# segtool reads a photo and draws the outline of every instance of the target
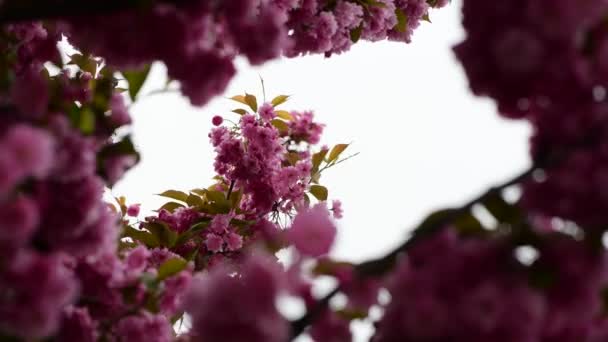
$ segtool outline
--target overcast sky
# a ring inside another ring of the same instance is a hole
[[[240,62],[238,75],[231,83],[225,97],[246,92],[262,96],[259,76],[263,77],[268,98],[281,93],[293,95],[285,109],[314,110],[317,120],[327,125],[322,143],[331,144],[353,142],[347,152],[361,152],[358,156],[325,172],[320,182],[329,188],[330,198],[343,201],[344,217],[339,223],[339,237],[333,253],[336,257],[356,261],[379,255],[400,243],[409,228],[434,209],[460,204],[490,186],[518,173],[528,165],[528,125],[499,118],[493,104],[487,99],[474,98],[468,89],[465,77],[451,50],[452,46],[464,37],[460,22],[460,1],[455,1],[447,8],[430,13],[433,24],[423,23],[414,35],[414,43],[358,43],[350,52],[327,59],[321,56],[284,59],[253,68]],[[229,112],[236,107],[232,101],[219,97],[203,108],[192,108],[186,99],[175,93],[144,98],[132,107],[135,140],[142,153],[142,161],[113,190],[114,195],[126,195],[130,203],[142,203],[144,210],[156,209],[164,200],[153,195],[169,188],[182,190],[211,185],[213,154],[207,135],[211,127],[211,119],[216,113],[235,120],[238,116]],[[158,65],[141,93],[161,88],[164,83],[164,68]],[[357,340],[367,340],[362,333]]]

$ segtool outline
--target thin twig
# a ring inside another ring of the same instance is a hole
[[[235,183],[235,180],[232,180],[227,194],[226,197],[227,200],[230,200],[230,197],[232,193]]]

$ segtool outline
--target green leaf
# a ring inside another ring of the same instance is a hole
[[[238,227],[241,228],[245,227],[250,226],[256,223],[256,221],[254,220],[247,220],[235,219],[231,219],[230,224],[232,226]]]
[[[237,191],[233,191],[233,192],[230,197],[231,207],[231,208],[235,209],[239,207],[243,194],[243,189],[241,188]]]
[[[367,318],[368,314],[367,310],[363,309],[351,308],[346,308],[336,311],[337,316],[338,316],[348,321],[357,320],[361,320]]]
[[[175,244],[175,246],[179,246],[186,242],[208,227],[211,221],[211,219],[209,218],[202,219],[204,220],[193,225],[187,230],[179,235],[179,236]]]
[[[286,95],[280,95],[276,97],[271,101],[271,104],[275,107],[281,104],[286,102],[290,96]]]
[[[485,234],[488,232],[483,226],[479,220],[469,212],[470,213],[462,214],[453,220],[453,225],[461,235],[468,235],[477,236]]]
[[[70,56],[70,61],[66,64],[71,65],[76,65],[82,70],[91,73],[92,75],[96,75],[97,71],[98,64],[94,59],[87,55],[83,55],[79,53],[77,53]]]
[[[323,161],[328,152],[328,149],[322,149],[322,150],[312,155],[312,172],[314,173],[319,170],[320,165]]]
[[[96,120],[94,112],[90,109],[88,108],[84,108],[80,113],[79,121],[78,123],[78,127],[83,134],[88,135],[92,134],[95,130],[95,122]]]
[[[245,99],[245,96],[241,95],[237,95],[230,98],[230,99],[237,102],[247,105],[248,104]]]
[[[529,278],[528,280],[531,287],[541,290],[545,291],[547,290],[557,283],[558,279],[556,272],[552,269],[545,265],[542,265],[538,263],[535,263],[530,267]]]
[[[166,261],[159,266],[157,278],[160,281],[164,280],[179,273],[187,268],[188,262],[181,258],[173,258]]]
[[[335,276],[342,272],[346,270],[351,270],[355,266],[351,263],[331,260],[332,259],[320,259],[312,269],[312,274],[317,275],[324,275]]]
[[[435,7],[437,6],[439,1],[437,0],[427,0],[427,4],[428,3],[430,7]]]
[[[204,202],[202,198],[195,194],[191,194],[187,196],[186,203],[190,206],[191,206],[195,207],[204,205]]]
[[[180,312],[171,317],[170,322],[171,320],[171,325],[173,326],[184,317],[184,311]],[[181,323],[180,324],[181,326]]]
[[[240,108],[232,110],[232,112],[236,113],[240,115],[246,115],[248,113],[245,109],[241,109]]]
[[[285,121],[278,119],[273,119],[272,121],[271,119],[271,124],[276,128],[282,133],[286,133],[289,131],[289,127]]]
[[[350,145],[348,144],[338,144],[334,146],[329,154],[327,162],[330,163],[337,160],[342,152]]]
[[[137,152],[133,143],[130,136],[124,136],[122,140],[105,146],[98,154],[98,159],[101,161],[113,156],[130,155],[135,157],[136,161],[139,161],[140,157],[138,152]]]
[[[287,121],[291,121],[294,119],[292,115],[287,111],[283,110],[276,110],[275,113],[277,116],[278,117]]]
[[[258,107],[257,102],[257,100],[255,96],[248,94],[246,94],[245,97],[245,103],[255,112],[257,112]]]
[[[310,198],[305,192],[304,194],[304,200],[307,206],[310,204]]]
[[[384,7],[386,7],[386,4],[382,2],[374,0],[357,0],[357,2],[359,2],[364,6]]]
[[[160,194],[157,194],[160,196],[169,198],[177,200],[182,202],[186,202],[189,195],[184,192],[175,190],[167,190]]]
[[[454,219],[455,215],[458,211],[457,209],[443,209],[435,212],[426,217],[420,225],[413,231],[411,241],[420,239],[433,234],[442,229]]]
[[[432,23],[432,20],[431,22],[430,17],[428,13],[426,13],[422,18],[423,21],[428,21],[426,22]]]
[[[314,172],[316,173],[312,174],[311,178],[311,182],[316,183],[314,184],[319,184],[320,179],[321,175],[321,173],[319,172]]]
[[[193,189],[189,191],[192,193],[194,193],[200,196],[205,196],[205,195],[207,191],[206,189],[202,189],[196,188],[198,189]]]
[[[139,245],[138,243],[134,242],[125,241],[121,240],[120,242],[119,240],[118,250],[121,251],[133,249]],[[0,341],[1,342],[1,339]]]
[[[502,223],[516,223],[522,220],[524,215],[518,207],[505,201],[501,194],[496,192],[491,194],[483,199],[482,203],[485,208],[493,215],[496,220]]]
[[[289,163],[290,165],[294,165],[300,160],[300,156],[295,152],[288,152],[286,155],[286,159]]]
[[[212,203],[209,203],[209,209],[211,209],[210,213],[227,213],[232,209],[231,203],[226,197],[225,193],[220,191],[208,190],[206,194],[206,198]]]
[[[138,70],[128,70],[122,71],[123,76],[127,81],[129,85],[129,95],[134,102],[138,94],[146,80],[148,76],[151,69],[151,65],[149,64],[142,69]]]
[[[207,190],[205,195],[208,200],[215,202],[222,202],[226,201],[225,195],[223,192],[219,191],[211,190]]]
[[[358,42],[360,38],[362,33],[363,26],[362,24],[357,27],[351,30],[350,33],[350,38],[353,44]]]
[[[327,200],[328,195],[328,191],[326,187],[319,185],[311,185],[309,192],[317,198],[318,200],[323,201]]]
[[[168,202],[159,208],[159,211],[163,209],[168,211],[171,212],[175,211],[176,209],[185,207],[185,206],[179,203],[175,202]]]
[[[174,246],[176,242],[178,237],[178,233],[172,230],[166,225],[162,223],[148,223],[150,222],[144,224],[144,227],[152,233],[157,239],[160,243],[161,246],[170,248]]]
[[[152,234],[148,232],[143,230],[139,230],[129,226],[125,226],[123,233],[123,237],[129,237],[136,241],[138,241],[150,248],[154,248],[160,246],[160,243],[157,237]]]
[[[404,32],[407,30],[408,18],[406,14],[399,8],[395,8],[395,14],[397,19],[397,23],[394,29],[399,32]]]

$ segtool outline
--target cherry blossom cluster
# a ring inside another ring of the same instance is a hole
[[[1,92],[4,113],[0,125],[0,284],[0,338],[16,340],[49,339],[61,341],[193,341],[234,336],[237,340],[284,341],[290,334],[288,322],[274,306],[279,295],[289,293],[286,271],[271,254],[292,244],[302,257],[313,260],[328,253],[337,234],[333,216],[340,219],[342,211],[339,200],[327,207],[328,190],[319,183],[321,173],[339,162],[347,144],[312,151],[323,130],[311,112],[284,111],[276,108],[289,98],[282,95],[258,107],[256,98],[250,95],[232,98],[250,108],[233,111],[241,115],[238,124],[229,125],[220,117],[213,117],[214,128],[209,137],[217,152],[215,185],[185,193],[170,190],[161,195],[174,199],[153,215],[138,223],[139,205],[128,205],[123,197],[113,204],[103,202],[104,188],[114,185],[139,158],[129,138],[118,131],[131,122],[120,84],[127,80],[130,98],[134,99],[148,71],[121,70],[120,75],[97,58],[81,52],[67,56],[56,47],[61,38],[59,27],[17,23],[6,28],[0,41],[4,51],[1,70],[6,89]],[[253,316],[244,322],[237,319],[244,303]],[[192,322],[192,329],[179,330],[185,319]],[[236,300],[239,304],[226,311],[227,302]]]
[[[514,203],[507,203],[500,194],[490,192],[480,197],[476,205],[486,210],[497,221],[491,227],[481,224],[468,205],[455,211],[449,210],[431,215],[413,235],[426,234],[397,258],[382,261],[399,259],[395,270],[384,279],[390,298],[376,327],[373,341],[601,341],[608,337],[604,295],[607,283],[606,247],[602,239],[607,221],[607,187],[606,80],[602,64],[608,3],[601,1],[504,1],[499,4],[476,0],[465,0],[463,10],[467,38],[454,49],[463,65],[474,93],[491,97],[497,102],[499,112],[506,117],[528,119],[534,128],[531,150],[534,164],[530,175],[509,184],[519,184],[523,179],[523,195]],[[441,219],[446,214],[452,222],[439,229],[427,222]]]
[[[445,6],[446,0],[233,0],[229,1],[153,1],[136,8],[83,16],[60,16],[49,21],[5,25],[0,32],[0,250],[0,340],[101,341],[125,342],[220,341],[284,342],[303,331],[319,342],[352,340],[350,323],[378,313],[372,342],[409,341],[571,341],[596,342],[608,340],[606,290],[608,283],[606,248],[603,236],[608,219],[608,68],[606,64],[608,4],[607,0],[463,1],[466,39],[455,48],[475,93],[494,98],[503,117],[526,119],[534,126],[531,151],[534,171],[489,192],[463,207],[433,213],[398,249],[376,260],[357,265],[328,258],[343,210],[339,201],[328,204],[328,189],[319,183],[322,172],[345,160],[346,144],[317,147],[324,129],[311,112],[279,109],[289,98],[282,94],[269,101],[247,94],[230,98],[241,105],[228,116],[213,116],[209,138],[215,152],[213,185],[188,191],[168,190],[159,195],[171,200],[143,220],[138,205],[129,205],[123,197],[110,204],[101,199],[105,188],[114,185],[140,158],[124,129],[130,123],[125,90],[134,101],[154,60],[166,63],[169,79],[178,80],[193,104],[202,105],[224,90],[235,72],[234,59],[243,55],[254,65],[282,56],[343,53],[361,39],[410,42],[414,30],[429,17],[430,8]],[[300,299],[307,314],[290,323],[277,307],[277,300],[286,296]],[[318,279],[332,277],[339,286],[321,301],[313,290]],[[68,56],[56,47],[64,36],[81,51]],[[502,190],[509,186],[522,186],[522,198],[507,201]],[[288,248],[292,259],[284,265],[274,254]],[[338,292],[343,301],[329,301]]]
[[[605,305],[601,296],[608,280],[606,252],[593,252],[584,243],[564,234],[549,233],[538,236],[537,247],[521,246],[517,250],[510,236],[487,238],[459,237],[454,229],[447,229],[411,249],[389,277],[388,286],[391,299],[378,326],[373,341],[441,341],[445,340],[464,341],[602,341],[608,338],[608,326],[605,319]],[[528,255],[517,255],[517,251],[527,251]]]
[[[216,150],[214,184],[206,188],[193,189],[187,193],[175,190],[168,190],[160,195],[173,199],[160,208],[157,215],[146,217],[144,221],[130,227],[126,235],[152,247],[163,246],[189,260],[193,260],[197,270],[215,265],[225,259],[239,259],[242,250],[263,243],[271,251],[275,251],[293,242],[298,250],[313,256],[318,256],[327,253],[336,233],[335,227],[326,231],[324,227],[333,226],[327,206],[328,189],[319,184],[321,172],[344,159],[339,158],[348,145],[339,144],[330,149],[324,146],[317,152],[313,151],[314,145],[318,143],[324,126],[314,121],[313,112],[286,111],[277,108],[289,97],[282,95],[258,106],[256,96],[248,94],[231,98],[248,108],[235,109],[232,115],[239,118],[238,123],[216,116],[211,119],[215,126],[209,134],[210,141]],[[331,210],[335,219],[342,216],[340,201],[334,201]],[[282,229],[289,227],[287,235]],[[312,200],[320,202],[313,206]],[[314,232],[317,226],[321,231]]]
[[[526,186],[523,201],[529,208],[549,217],[555,216],[574,221],[586,227],[595,227],[607,223],[608,198],[605,194],[608,187],[607,169],[608,115],[606,92],[608,81],[606,62],[608,39],[605,23],[608,13],[608,3],[602,0],[566,1],[507,1],[496,7],[487,1],[467,0],[464,4],[464,25],[467,32],[467,39],[454,49],[463,64],[473,90],[476,94],[489,96],[496,100],[500,113],[506,117],[527,119],[533,124],[532,155],[538,164],[560,164],[554,167],[549,167]]]
[[[0,128],[0,256],[0,336],[33,339],[42,338],[58,331],[66,316],[85,322],[87,313],[79,308],[66,309],[67,305],[75,304],[86,285],[79,271],[79,263],[98,262],[98,255],[115,252],[119,231],[118,218],[102,199],[104,187],[117,181],[128,168],[136,163],[138,158],[127,136],[114,136],[115,130],[131,122],[121,95],[115,91],[116,80],[110,72],[101,69],[97,60],[78,54],[67,57],[61,55],[57,47],[60,36],[38,24],[13,24],[2,29],[0,41],[0,73],[2,78]],[[54,64],[53,68],[44,66],[46,62]]]
[[[176,276],[183,277],[179,284],[185,285],[195,271],[192,285],[178,291],[165,285],[166,295],[172,299],[170,308],[175,309],[177,300],[183,302],[181,315],[187,311],[192,323],[191,329],[179,334],[182,341],[188,340],[285,341],[290,335],[289,323],[277,310],[276,301],[279,296],[305,296],[312,305],[310,291],[302,293],[301,288],[312,285],[302,277],[310,272],[303,267],[304,262],[314,262],[330,253],[337,231],[334,219],[342,216],[340,201],[334,201],[330,209],[326,203],[328,192],[319,182],[321,172],[346,158],[339,158],[348,145],[339,144],[330,149],[325,146],[313,154],[314,145],[319,142],[324,125],[315,122],[312,112],[285,111],[277,108],[289,98],[282,95],[258,106],[256,97],[248,94],[231,98],[246,107],[235,109],[232,115],[239,118],[238,123],[218,116],[212,117],[213,129],[208,136],[216,151],[214,184],[206,188],[192,189],[189,193],[170,189],[159,195],[172,199],[159,209],[156,215],[146,217],[144,221],[131,223],[139,214],[139,206],[127,206],[123,199],[118,199],[123,215],[123,243],[133,249],[125,264],[131,265],[130,256],[135,253],[172,253],[182,262],[174,268]],[[294,246],[295,260],[289,269],[277,262],[274,252],[289,246]],[[157,314],[164,315],[166,325],[172,316],[162,311],[163,297]],[[186,293],[186,300],[179,293]],[[157,341],[172,341],[166,338]]]
[[[311,53],[328,54],[344,52],[360,39],[375,41],[389,39],[397,41],[410,42],[413,31],[424,20],[428,20],[429,8],[446,6],[447,0],[391,0],[373,1],[265,0],[202,1],[198,0],[173,4],[169,1],[154,2],[148,7],[122,11],[110,15],[78,16],[59,21],[56,29],[68,36],[73,44],[105,59],[112,66],[123,69],[138,68],[157,60],[164,62],[171,78],[180,81],[182,91],[194,105],[203,105],[216,95],[221,94],[236,71],[233,61],[236,56],[243,55],[253,64],[259,64],[283,55],[292,56]]]

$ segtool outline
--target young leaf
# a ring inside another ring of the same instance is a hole
[[[271,101],[271,104],[275,107],[283,103],[284,103],[288,100],[289,96],[287,95],[280,95],[276,97]]]
[[[245,99],[245,96],[241,95],[237,95],[230,98],[230,99],[237,102],[247,105],[248,104]]]
[[[220,203],[221,202],[225,202],[226,200],[225,195],[224,193],[220,191],[208,190],[206,193],[206,195],[207,199],[211,201]]]
[[[255,96],[248,94],[246,94],[245,97],[245,101],[248,106],[255,112],[257,112],[258,105],[257,104],[257,100]]]
[[[307,206],[308,205],[310,204],[310,200],[309,196],[305,193],[304,194],[304,200]]]
[[[232,193],[230,197],[231,207],[231,208],[236,209],[240,206],[240,204],[243,194],[243,190],[241,187],[239,190]]]
[[[84,108],[80,113],[79,124],[78,122],[78,127],[83,134],[88,135],[93,133],[95,129],[95,116],[94,112],[90,109],[88,108]]]
[[[404,32],[407,30],[408,18],[406,14],[399,8],[395,8],[395,14],[397,19],[397,23],[394,29],[399,32]]]
[[[134,145],[130,137],[131,136],[125,136],[123,139],[115,143],[105,146],[98,154],[99,159],[103,160],[109,157],[123,155],[130,155],[135,157],[138,162],[139,160],[139,154],[136,150]]]
[[[279,132],[283,133],[287,133],[289,130],[289,126],[283,121],[279,119],[273,119],[272,121],[271,119],[271,124],[279,130]]]
[[[181,191],[173,190],[167,190],[160,194],[157,194],[160,196],[169,198],[177,200],[182,202],[186,202],[189,195]]]
[[[127,81],[129,85],[129,95],[133,101],[135,100],[138,94],[146,80],[149,74],[151,67],[150,63],[143,68],[144,69],[138,70],[133,70],[123,71],[122,73],[124,77]]]
[[[341,272],[350,270],[354,267],[353,263],[332,260],[330,259],[320,259],[316,264],[311,271],[313,275],[326,275],[335,276],[341,273]]]
[[[257,221],[253,220],[245,220],[235,219],[231,219],[230,224],[232,226],[240,227],[241,228],[253,225]]]
[[[317,171],[320,165],[324,159],[328,152],[328,150],[326,149],[322,149],[322,150],[312,155],[312,169],[313,173]]]
[[[317,198],[318,200],[323,201],[327,200],[328,196],[328,191],[326,187],[319,185],[312,185],[310,188],[309,192]]]
[[[340,155],[349,145],[347,144],[338,144],[334,146],[329,154],[327,162],[330,163],[336,160],[337,160]]]
[[[283,110],[276,110],[275,113],[277,116],[278,117],[287,121],[291,121],[294,119],[292,115],[287,111]]]
[[[348,321],[365,319],[368,315],[368,311],[363,309],[351,308],[345,308],[340,310],[336,311],[336,314],[343,319],[344,319]]]
[[[197,207],[195,206],[200,206],[204,205],[204,203],[203,199],[199,196],[195,194],[191,194],[187,196],[186,203],[190,206]]]
[[[161,281],[179,273],[187,267],[188,263],[187,261],[181,258],[173,258],[168,260],[161,264],[158,270],[158,274],[157,279]]]
[[[122,235],[125,237],[129,237],[136,241],[138,241],[144,244],[150,248],[154,248],[160,246],[160,243],[156,237],[152,234],[146,231],[136,229],[126,225]]]
[[[211,219],[206,218],[203,222],[199,222],[193,225],[186,231],[180,234],[175,244],[175,246],[180,246],[189,240],[194,237],[200,232],[207,228],[209,226]]]
[[[176,202],[168,202],[159,208],[159,211],[164,209],[170,212],[172,212],[176,210],[177,208],[181,208],[185,206],[181,204]]]
[[[484,199],[482,203],[487,210],[500,222],[513,224],[519,222],[521,222],[524,218],[524,216],[520,209],[515,205],[509,203],[504,200],[500,193],[495,193],[488,196]]]
[[[462,235],[477,236],[482,235],[487,233],[487,230],[483,226],[479,220],[469,212],[461,215],[459,217],[454,219],[452,223],[458,232]]]
[[[238,108],[240,109],[235,109],[231,111],[233,112],[240,115],[244,115],[248,113],[245,109]]]
[[[290,165],[294,165],[300,160],[300,156],[295,152],[288,152],[286,155],[286,159],[289,163]]]
[[[357,27],[351,30],[350,33],[350,38],[353,44],[358,42],[360,38],[362,33],[363,26],[362,24]]]
[[[160,243],[161,246],[170,248],[174,246],[177,240],[178,236],[177,232],[174,231],[164,224],[160,223],[146,223],[144,226],[155,236]]]
[[[66,64],[71,65],[76,65],[82,70],[91,73],[92,75],[96,75],[97,71],[98,64],[94,59],[87,55],[86,56],[79,53],[77,53],[70,56],[70,61]]]
[[[204,196],[208,190],[204,189],[193,189],[189,191],[192,193],[194,193],[200,196]]]

